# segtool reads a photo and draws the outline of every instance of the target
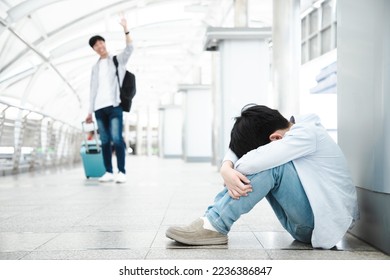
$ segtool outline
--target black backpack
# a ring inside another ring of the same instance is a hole
[[[115,55],[113,58],[115,66],[116,66],[116,74],[118,81],[119,86],[120,88],[120,92],[121,106],[125,112],[129,112],[131,108],[132,102],[132,100],[136,93],[136,86],[135,75],[127,70],[126,71],[122,84],[122,87],[120,87],[120,84],[118,72],[118,63],[117,58]]]

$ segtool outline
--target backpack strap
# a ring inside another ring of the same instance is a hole
[[[116,56],[113,56],[113,60],[116,68],[116,74],[118,82],[118,84],[121,91],[120,81],[119,79],[118,66],[118,61]]]

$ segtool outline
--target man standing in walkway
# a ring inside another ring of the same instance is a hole
[[[99,182],[109,182],[114,181],[118,183],[126,183],[125,156],[125,146],[122,135],[123,117],[123,110],[120,104],[120,89],[116,73],[116,68],[113,60],[113,56],[109,54],[106,48],[105,39],[101,36],[97,35],[90,38],[89,44],[99,56],[99,59],[92,69],[91,78],[89,113],[86,119],[87,124],[92,122],[92,114],[94,111],[99,131],[106,174],[99,178]],[[126,19],[122,18],[120,22],[123,29],[126,40],[126,46],[124,50],[116,56],[118,61],[118,66],[119,80],[123,81],[126,69],[126,65],[133,51],[132,39],[130,37]],[[113,143],[117,160],[117,166],[120,173],[113,175],[112,158],[112,143]]]

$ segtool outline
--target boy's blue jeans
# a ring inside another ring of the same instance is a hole
[[[123,110],[121,106],[114,107],[110,106],[95,111],[95,115],[102,145],[102,149],[104,164],[107,172],[113,173],[112,160],[112,147],[111,142],[113,143],[117,160],[117,166],[120,172],[126,174],[125,167],[125,146],[122,134],[123,118]]]
[[[220,233],[227,234],[234,222],[238,220],[241,215],[248,212],[261,200],[266,197],[277,217],[283,226],[292,236],[296,240],[307,243],[311,242],[312,231],[314,227],[314,219],[311,207],[294,166],[292,161],[283,165],[251,175],[247,176],[252,186],[253,191],[246,196],[241,197],[237,200],[230,197],[226,188],[216,196],[214,204],[207,209],[205,215],[211,223]]]

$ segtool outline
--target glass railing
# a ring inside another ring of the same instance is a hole
[[[65,165],[72,165],[81,161],[79,153],[82,140],[82,134],[80,128],[74,127],[61,121],[55,119],[42,113],[0,102],[0,176],[41,169]]]

